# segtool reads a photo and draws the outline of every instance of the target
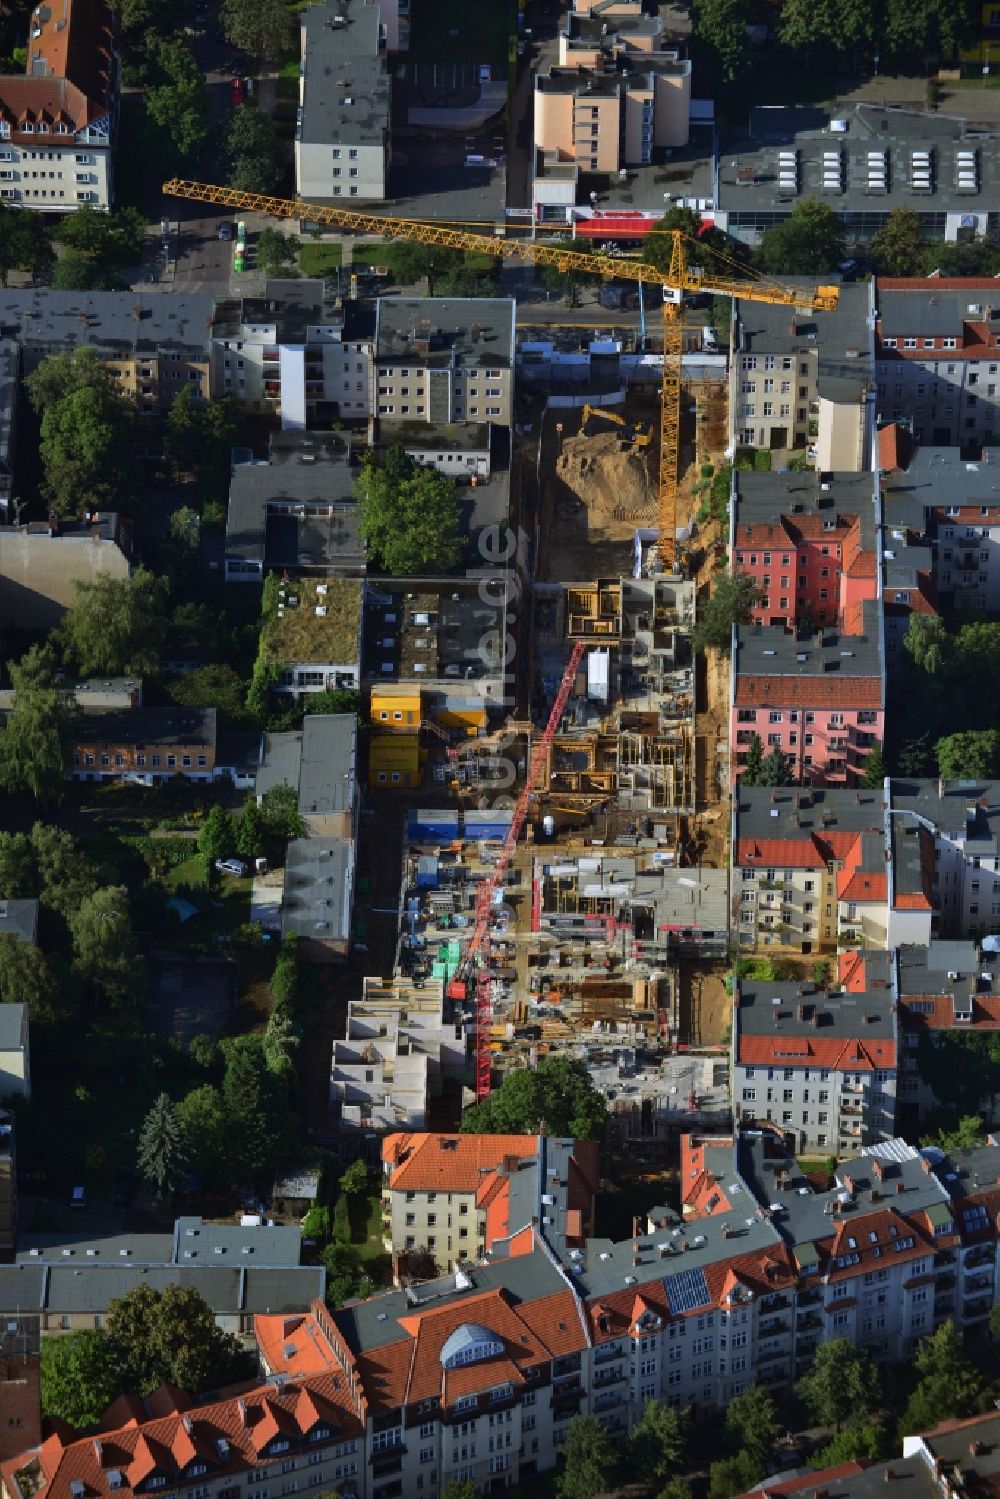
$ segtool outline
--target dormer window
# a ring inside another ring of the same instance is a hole
[[[152,1475],[147,1481],[147,1488],[152,1489],[157,1489],[165,1487],[166,1483],[166,1476],[158,1475]]]
[[[189,1469],[189,1476],[196,1477],[207,1473],[207,1464],[200,1462],[192,1465]]]
[[[20,127],[22,132],[28,134],[33,133],[34,127],[30,122],[26,122]]]
[[[271,1453],[278,1454],[285,1452],[289,1449],[290,1444],[287,1439],[279,1439],[272,1442],[270,1449]]]
[[[325,1439],[330,1436],[330,1428],[325,1426],[319,1426],[310,1433],[309,1440],[316,1441]]]
[[[0,120],[0,138],[9,139],[11,130],[10,123],[5,120]]]

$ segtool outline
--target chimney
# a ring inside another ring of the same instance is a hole
[[[895,1185],[896,1195],[901,1195],[905,1190],[903,1181],[898,1180]]]
[[[987,1451],[985,1443],[974,1439],[970,1444],[969,1449],[970,1455],[975,1458],[983,1455]]]
[[[940,776],[938,779],[938,788],[937,792],[939,800],[943,799],[944,793],[944,779]]]
[[[797,1015],[800,1022],[804,1022],[805,1018],[805,1003],[799,1002],[797,1006]]]
[[[931,1165],[928,1159],[925,1156],[921,1156],[921,1169],[927,1174],[931,1174]]]
[[[875,1178],[880,1182],[884,1180],[885,1176],[884,1168],[879,1160],[875,1157],[872,1164],[872,1171]]]
[[[853,1178],[846,1173],[843,1178],[843,1183],[844,1189],[850,1192],[853,1196],[856,1190],[856,1184]]]

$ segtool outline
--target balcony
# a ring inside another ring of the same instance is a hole
[[[956,1275],[952,1272],[937,1277],[936,1284],[936,1299],[935,1304],[938,1305],[942,1294],[953,1291],[956,1284]]]
[[[964,1260],[964,1266],[966,1273],[988,1265],[992,1267],[994,1256],[993,1246],[980,1246],[975,1249],[969,1251]]]
[[[791,1329],[790,1324],[786,1319],[777,1318],[761,1325],[759,1329],[759,1338],[766,1339],[787,1335]]]
[[[625,1368],[620,1368],[604,1369],[594,1374],[591,1384],[593,1389],[600,1389],[625,1381]]]
[[[797,1306],[800,1311],[817,1305],[821,1303],[823,1294],[819,1288],[809,1288],[798,1293],[797,1300]]]
[[[993,1291],[993,1278],[990,1272],[983,1274],[979,1274],[972,1278],[967,1278],[963,1288],[963,1294],[964,1298]]]
[[[593,1358],[593,1363],[595,1366],[600,1365],[615,1359],[620,1359],[624,1357],[624,1350],[620,1348],[614,1348],[600,1347],[595,1350]]]
[[[625,1398],[625,1391],[607,1392],[596,1395],[593,1401],[593,1408],[596,1413],[622,1404]]]
[[[790,1358],[790,1354],[789,1350],[781,1349],[772,1349],[768,1350],[763,1350],[758,1353],[757,1360],[758,1368],[763,1365],[768,1364],[773,1364],[776,1360],[786,1364]]]
[[[993,1304],[992,1297],[988,1295],[976,1301],[964,1303],[963,1312],[963,1320],[967,1322],[987,1317],[992,1309]]]
[[[797,1336],[801,1338],[810,1334],[822,1332],[823,1320],[817,1312],[809,1312],[797,1322]]]
[[[791,1305],[791,1297],[783,1293],[762,1298],[760,1304],[761,1313],[774,1313],[788,1309]]]
[[[402,1448],[398,1447],[389,1453],[372,1454],[372,1460],[373,1481],[377,1482],[382,1479],[390,1477],[401,1472],[403,1467]]]

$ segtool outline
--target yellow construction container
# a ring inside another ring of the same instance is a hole
[[[421,783],[420,748],[417,734],[374,733],[371,739],[369,753],[369,786],[418,787]]]
[[[381,730],[418,734],[421,722],[421,697],[419,687],[393,683],[375,683],[371,690],[371,724],[377,730]]]

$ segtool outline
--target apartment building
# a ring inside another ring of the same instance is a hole
[[[878,494],[871,473],[758,473],[735,470],[733,476],[729,545],[729,570],[752,576],[764,597],[753,613],[756,623],[794,628],[809,620],[819,628],[857,623],[858,604],[877,597],[878,524]]]
[[[0,1098],[30,1098],[31,1091],[30,1046],[29,1037],[28,1008],[26,1004],[9,1002],[0,1006]]]
[[[719,158],[717,223],[735,237],[755,245],[766,228],[789,219],[798,201],[814,198],[827,204],[839,218],[849,243],[869,243],[894,209],[904,208],[918,216],[924,238],[952,242],[970,235],[984,238],[999,185],[996,132],[960,117],[860,102],[833,115],[809,107],[760,106],[751,110],[747,130],[722,141]]]
[[[429,1102],[440,1093],[444,1080],[464,1081],[467,1069],[463,1020],[445,996],[441,978],[412,979],[398,974],[391,979],[365,976],[361,1000],[349,1001],[344,1038],[334,1041],[330,1075],[330,1101],[345,1133],[367,1133],[398,1130],[425,1130]]]
[[[1000,785],[995,781],[968,783],[959,781],[895,779],[891,782],[887,836],[892,857],[888,866],[892,881],[888,937],[892,946],[927,942],[932,935],[944,938],[983,937],[996,930],[1000,914]]]
[[[803,954],[829,952],[850,940],[866,948],[885,948],[887,941],[888,877],[885,854],[886,794],[881,790],[747,787],[741,784],[733,794],[731,918],[741,949],[786,948]]]
[[[934,1088],[933,1051],[947,1035],[985,1037],[1000,1028],[1000,976],[992,944],[934,938],[925,946],[902,946],[894,952],[901,1036],[897,1105],[900,1128],[915,1130],[941,1106]],[[983,1120],[991,1121],[1000,1117],[1000,1089],[992,1090],[987,1086],[975,1104]]]
[[[274,673],[274,691],[299,699],[320,691],[357,688],[360,678],[363,586],[359,579],[333,576],[322,582],[313,577],[294,578],[284,574],[272,597],[265,595],[265,615],[261,639],[261,652]]]
[[[108,211],[114,198],[113,162],[118,122],[120,85],[116,13],[104,0],[58,0],[53,4],[38,4],[31,14],[24,76],[0,76],[0,199],[9,207],[25,207],[43,213],[76,211],[81,205]]]
[[[658,154],[689,143],[692,64],[677,54],[628,48],[607,22],[586,22],[591,34],[585,38],[573,16],[566,18],[572,34],[561,38],[560,62],[547,72],[535,74],[534,109],[534,150],[546,162],[573,164],[583,171],[614,175],[628,167],[650,165]]]
[[[737,980],[733,1005],[732,1082],[734,1116],[741,1121],[770,1121],[792,1136],[798,1150],[843,1155],[865,1144],[890,1138],[894,1132],[898,1040],[897,1023],[889,987],[861,992],[832,993],[812,985]]]
[[[428,1250],[444,1273],[457,1261],[482,1259],[496,1243],[530,1227],[541,1207],[549,1239],[565,1248],[579,1248],[592,1235],[599,1166],[597,1145],[591,1142],[519,1135],[453,1135],[449,1134],[393,1134],[382,1140],[384,1244],[394,1256],[418,1249]]]
[[[730,718],[731,769],[735,778],[744,764],[752,735],[760,737],[765,753],[776,748],[788,756],[795,779],[826,785],[856,785],[872,747],[884,738],[884,672],[881,610],[876,600],[864,600],[847,613],[844,632],[824,629],[818,633],[788,632],[777,626],[738,626],[734,628]]]
[[[279,415],[283,430],[301,431],[322,422],[366,420],[373,411],[373,310],[371,306],[343,296],[328,283],[318,279],[267,280],[264,295],[220,302],[211,330],[212,389],[233,396],[245,412]]]
[[[260,765],[256,773],[255,792],[259,804],[269,790],[282,785],[290,786],[296,793],[298,810],[308,838],[342,839],[355,837],[357,828],[357,720],[354,714],[307,714],[299,731],[265,732]]]
[[[101,575],[123,580],[130,575],[133,540],[131,521],[115,512],[97,512],[82,520],[56,520],[0,527],[0,616],[18,621],[20,628],[43,632],[54,628],[77,599],[76,582],[92,582]]]
[[[307,200],[325,202],[355,199],[380,202],[387,198],[390,147],[391,83],[385,56],[386,35],[378,7],[370,0],[329,0],[307,6],[301,14],[301,48],[299,106],[294,146],[296,195]]]
[[[509,427],[512,421],[515,332],[515,302],[507,298],[434,298],[379,298],[376,309],[375,348],[378,416],[442,425],[469,421]]]
[[[180,775],[197,780],[212,780],[215,772],[217,737],[216,709],[179,709],[154,707],[88,714],[76,723],[71,750],[73,778],[84,781],[124,781],[151,786]]]
[[[914,446],[908,441],[894,470],[881,475],[888,538],[887,561],[900,563],[910,549],[921,554],[922,569],[931,571],[931,596],[944,612],[994,612],[1000,609],[1000,453],[994,448],[977,449],[974,460],[965,459],[957,447]]]
[[[181,292],[168,297],[140,292],[88,292],[0,288],[0,334],[20,344],[23,372],[30,373],[46,356],[85,345],[92,347],[115,379],[122,394],[133,400],[141,412],[166,410],[181,389],[190,389],[196,401],[210,398],[210,334],[215,308],[213,296]]]
[[[1000,299],[996,281],[990,278],[956,278],[933,276],[925,278],[879,278],[876,282],[875,370],[878,417],[885,422],[905,419],[915,439],[934,447],[960,446],[977,454],[982,445],[1000,441]]]
[[[870,468],[874,430],[873,333],[874,325],[873,291],[869,283],[842,284],[838,304],[834,312],[804,313],[789,307],[734,301],[730,395],[731,434],[734,444],[773,450],[807,449],[822,472],[859,472]],[[806,299],[816,283],[785,277],[787,283],[802,286]]]
[[[278,571],[321,579],[366,572],[366,544],[361,536],[355,484],[358,472],[349,444],[334,432],[271,432],[266,463],[258,460],[234,463],[230,482],[224,566],[226,582],[261,584],[267,571]]]

